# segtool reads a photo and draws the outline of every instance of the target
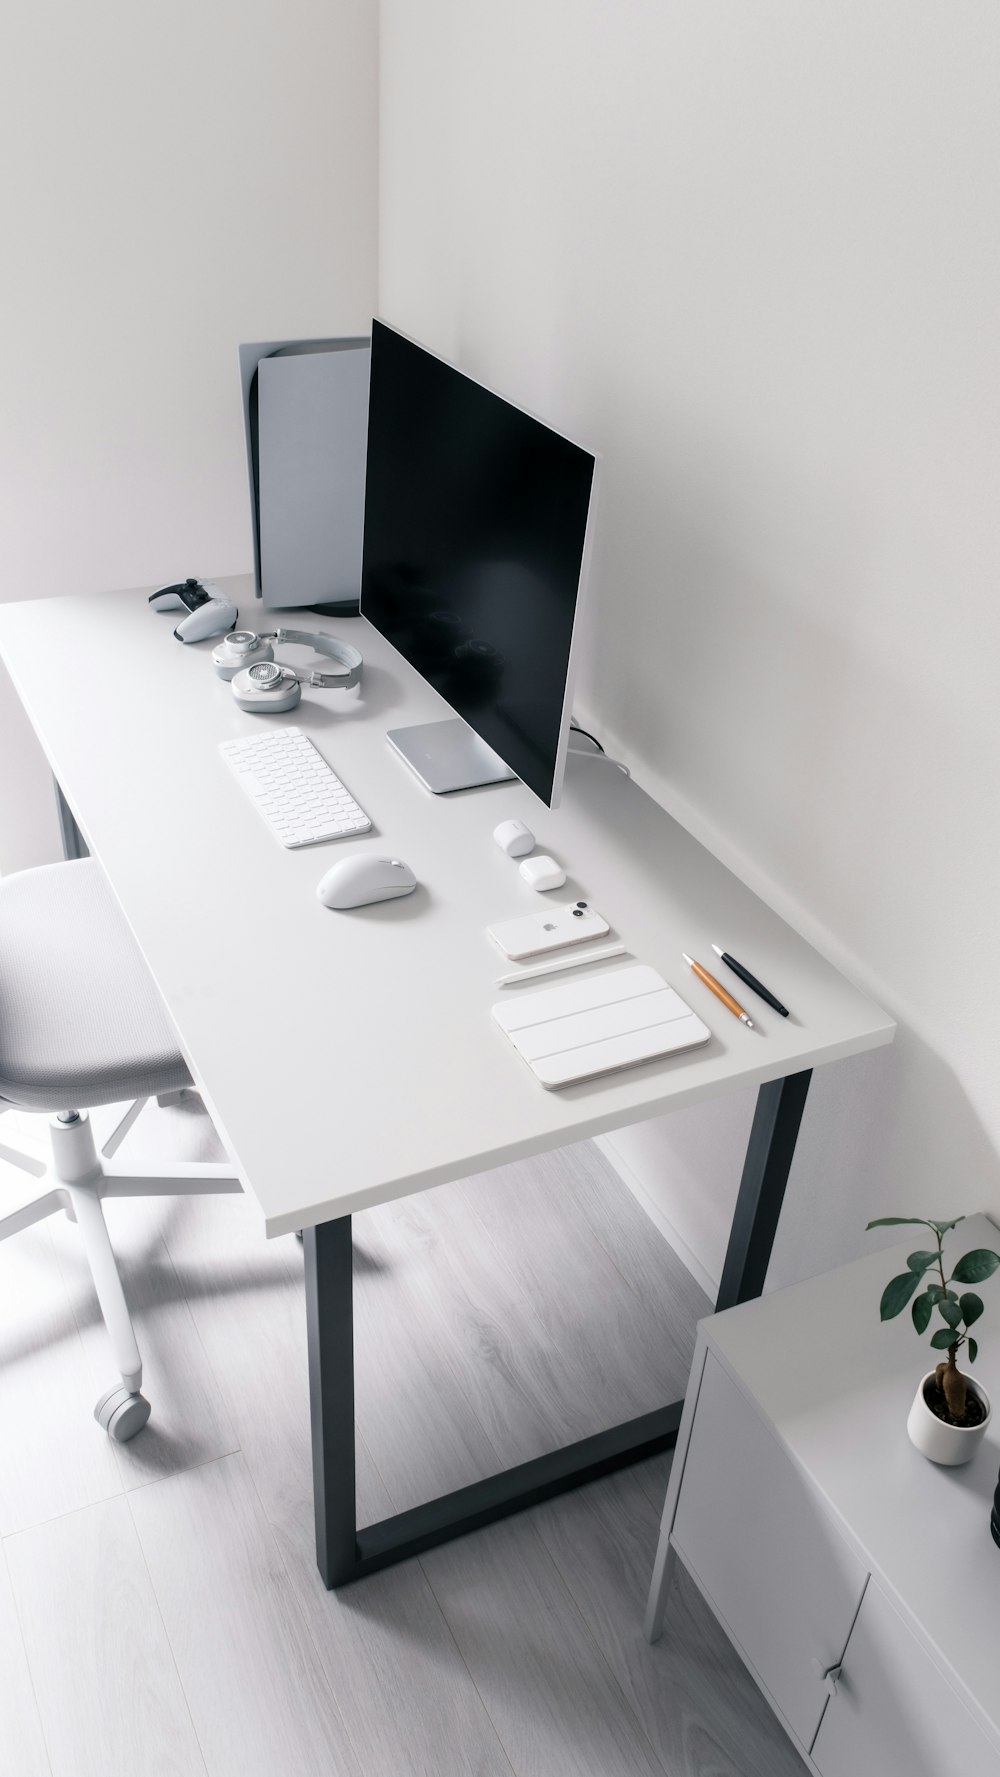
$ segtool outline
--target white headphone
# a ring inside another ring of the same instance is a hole
[[[360,684],[364,658],[356,648],[323,632],[300,632],[284,629],[260,635],[250,631],[233,631],[213,651],[212,657],[217,675],[231,682],[234,699],[241,708],[254,713],[278,713],[295,708],[300,703],[302,683],[323,688],[350,689]],[[337,663],[339,670],[334,672],[307,669],[301,674],[274,660],[272,644],[299,644],[312,647],[320,654]]]

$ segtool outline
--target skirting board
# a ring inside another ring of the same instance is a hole
[[[594,1144],[604,1156],[675,1253],[713,1304],[717,1299],[720,1280],[711,1276],[643,1186],[634,1170],[621,1153],[612,1135],[593,1137]]]

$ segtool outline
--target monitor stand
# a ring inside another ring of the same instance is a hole
[[[438,794],[515,779],[516,774],[459,717],[442,721],[422,724],[387,731],[387,739],[427,788]]]

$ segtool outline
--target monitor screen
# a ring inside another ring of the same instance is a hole
[[[373,326],[361,599],[362,613],[527,785],[550,805],[559,790],[568,722],[569,666],[595,465],[594,456],[377,320]]]

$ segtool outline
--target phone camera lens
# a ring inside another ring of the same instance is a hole
[[[575,908],[573,911],[573,916],[578,918],[582,918],[583,914],[580,908]]]
[[[579,901],[576,905],[578,909],[584,909],[587,907],[587,903],[584,901]]]

